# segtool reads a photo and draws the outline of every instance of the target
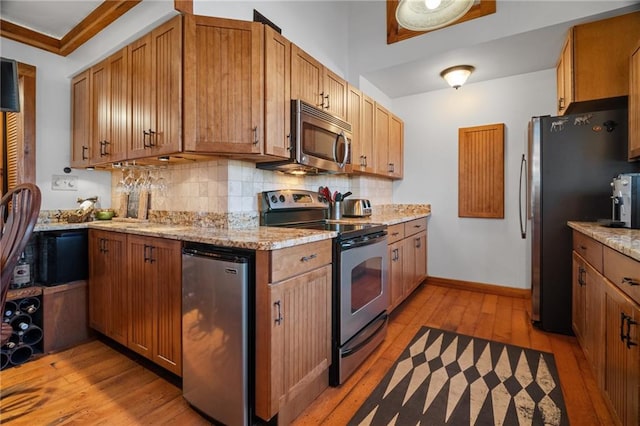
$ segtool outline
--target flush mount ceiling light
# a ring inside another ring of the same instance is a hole
[[[473,5],[475,0],[401,0],[396,10],[396,19],[398,24],[407,29],[415,31],[429,31],[444,27],[456,21],[466,14]]]
[[[445,79],[449,85],[457,90],[460,87],[464,84],[475,68],[469,65],[461,65],[448,68],[444,70],[440,73],[441,77]]]

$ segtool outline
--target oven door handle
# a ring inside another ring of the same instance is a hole
[[[388,315],[385,311],[382,315],[380,315],[376,321],[380,323],[373,332],[362,341],[356,343],[354,347],[345,348],[341,350],[341,357],[344,358],[354,354],[361,348],[367,345],[383,328],[387,324]]]
[[[340,246],[343,251],[365,246],[372,245],[380,242],[385,239],[387,235],[387,231],[383,231],[385,232],[378,235],[372,236],[365,240],[356,238],[357,239],[348,239],[340,242]]]

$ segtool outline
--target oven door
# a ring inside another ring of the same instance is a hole
[[[387,241],[386,234],[376,238],[366,237],[355,240],[349,240],[341,242],[340,257],[339,298],[339,346],[343,345],[373,320],[388,309],[389,303],[389,295],[387,279]]]

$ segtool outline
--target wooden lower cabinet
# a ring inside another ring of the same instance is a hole
[[[640,328],[640,307],[633,283],[640,282],[640,262],[626,256],[607,247],[585,235],[575,232],[574,237],[573,268],[572,322],[574,331],[592,369],[597,382],[619,424],[628,426],[640,424]]]
[[[89,323],[90,327],[124,345],[127,345],[128,325],[129,320],[127,298],[127,271],[125,267],[127,255],[126,235],[122,233],[89,229]]]
[[[90,327],[147,358],[175,374],[182,375],[181,318],[181,242],[160,238],[138,236],[117,232],[89,229],[89,323]]]
[[[408,297],[427,276],[427,241],[426,218],[423,218],[389,227],[388,233],[389,237],[388,256],[389,260],[388,271],[388,278],[391,297],[389,311],[393,310]]]
[[[270,251],[257,251],[256,259],[256,415],[265,420],[271,419],[278,414],[278,424],[288,424],[304,410],[328,385],[328,370],[331,363],[331,294],[332,290],[331,239],[294,247]],[[288,265],[285,269],[277,265]]]
[[[640,315],[640,308],[612,284],[606,287],[605,300],[605,318],[606,350],[604,391],[622,425],[635,426],[640,424],[640,398],[639,394],[640,382],[640,333],[639,329]]]
[[[578,340],[594,371],[594,375],[598,384],[602,387],[604,383],[604,354],[605,343],[603,322],[593,319],[604,318],[604,294],[605,286],[604,277],[591,265],[575,252],[573,252],[573,263],[572,284],[573,288],[572,299],[573,306],[572,315],[572,326]]]
[[[182,376],[181,325],[181,245],[179,241],[160,238],[128,235],[128,274],[129,288],[128,297],[130,313],[128,340],[127,347],[144,356],[173,373]]]

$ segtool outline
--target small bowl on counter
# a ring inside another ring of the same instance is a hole
[[[111,220],[115,215],[115,210],[104,209],[102,210],[96,210],[95,213],[95,219],[98,220]]]

